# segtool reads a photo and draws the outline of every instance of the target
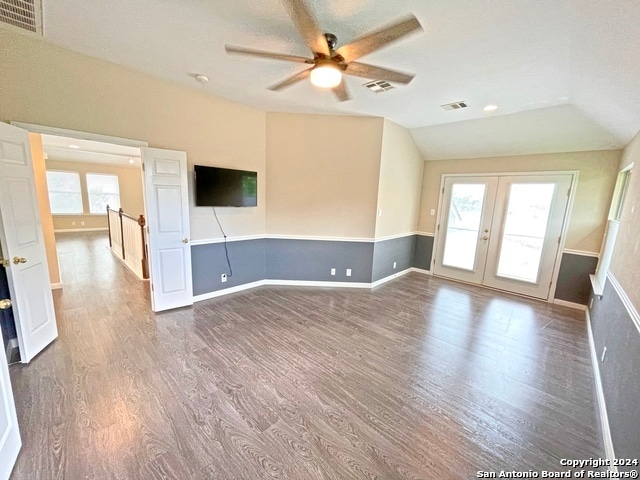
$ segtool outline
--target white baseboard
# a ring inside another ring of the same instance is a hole
[[[609,470],[613,472],[618,472],[617,466],[613,465],[613,461],[615,457],[611,434],[603,388],[599,368],[599,363],[591,326],[591,321],[588,309],[585,312],[592,365],[593,370],[600,417],[603,436],[603,440],[606,456],[610,464]]]
[[[580,304],[559,299],[554,299],[553,302],[554,304],[571,308],[577,309],[583,311],[587,311],[587,306],[585,305]]]
[[[56,283],[51,283],[51,289],[53,290],[57,289],[61,289],[63,288],[63,284],[60,282]]]
[[[83,232],[104,231],[108,231],[108,227],[101,227],[99,228],[86,228],[64,229],[58,229],[54,230],[54,233],[72,233]]]
[[[150,279],[144,279],[141,274],[140,274],[132,268],[131,267],[121,256],[112,249],[111,248],[109,249],[112,255],[119,260],[121,264],[125,266],[130,272],[136,276],[139,280],[144,281],[150,281]]]
[[[371,286],[368,288],[374,288],[394,279],[407,274],[411,272],[413,268],[409,268],[381,279],[376,281],[369,284]]]
[[[290,286],[301,286],[324,287],[349,288],[371,288],[372,283],[356,282],[343,282],[321,281],[310,281],[290,280],[268,279],[263,281],[265,285]]]
[[[198,295],[193,297],[193,301],[197,302],[217,297],[250,289],[264,285],[264,279],[259,281],[253,282],[229,288]]]
[[[295,286],[318,287],[341,288],[352,288],[371,289],[389,281],[412,272],[418,272],[424,274],[430,274],[429,271],[418,269],[412,267],[372,283],[356,282],[309,281],[293,280],[266,279],[216,291],[194,296],[192,301],[197,302],[257,287],[266,285],[273,286]]]
[[[413,268],[410,268],[410,271],[427,275],[432,275],[432,272],[429,270],[420,269],[415,267],[411,267]]]

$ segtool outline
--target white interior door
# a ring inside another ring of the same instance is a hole
[[[12,391],[7,363],[4,353],[0,354],[0,480],[7,480],[10,475],[17,458],[21,445],[21,441]],[[3,335],[0,332],[0,341]]]
[[[471,283],[482,283],[489,242],[483,240],[488,234],[491,224],[498,181],[498,177],[445,177],[442,205],[437,236],[434,274]]]
[[[36,193],[28,133],[24,130],[0,122],[0,240],[4,254],[8,262],[6,268],[22,363],[27,363],[57,337],[57,327]]]
[[[458,280],[487,286],[534,297],[548,299],[558,256],[573,176],[569,174],[547,175],[523,175],[508,176],[445,177],[439,226],[437,232],[434,268],[434,274]]]
[[[185,306],[193,304],[191,260],[191,253],[189,241],[190,232],[189,217],[187,169],[186,152],[164,150],[146,147],[141,149],[144,171],[144,179],[148,232],[152,309],[158,311]]]

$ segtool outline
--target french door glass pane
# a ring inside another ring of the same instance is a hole
[[[542,252],[553,198],[555,191],[555,184],[511,184],[509,198],[501,245],[497,272],[498,276],[510,278],[531,283],[537,283]]]
[[[445,240],[445,244],[442,265],[474,271],[476,252],[486,188],[486,184],[453,184],[451,191],[451,202],[449,208],[449,215]]]

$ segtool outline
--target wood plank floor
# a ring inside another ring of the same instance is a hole
[[[60,337],[28,366],[11,366],[11,375],[24,445],[11,479],[428,479],[475,478],[477,470],[562,470],[559,459],[603,457],[585,321],[581,312],[412,273],[373,290],[266,287],[198,303],[191,308],[156,314],[150,311],[147,288],[110,255],[103,233],[58,235],[58,247],[65,289],[54,292]]]

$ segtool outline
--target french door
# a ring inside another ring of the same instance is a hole
[[[544,299],[548,299],[570,195],[570,189],[573,178],[571,174],[541,175],[472,176],[468,177],[446,176],[445,180],[436,243],[434,274],[445,277]]]

